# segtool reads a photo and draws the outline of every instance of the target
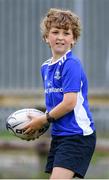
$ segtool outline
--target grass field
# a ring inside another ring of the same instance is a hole
[[[3,131],[1,132],[0,133],[0,140],[9,140],[16,139],[18,138],[14,136],[14,135],[7,131]]]

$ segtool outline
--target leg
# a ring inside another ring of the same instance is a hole
[[[54,167],[51,175],[50,179],[64,179],[62,180],[67,179],[72,179],[74,175],[74,174],[75,173],[70,170],[60,167]]]

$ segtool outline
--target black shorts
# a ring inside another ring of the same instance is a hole
[[[45,172],[50,173],[52,172],[53,167],[60,167],[68,169],[74,172],[76,176],[80,178],[84,178],[85,175],[92,157],[95,148],[96,140],[96,136],[95,131],[93,134],[86,136],[77,135],[71,136],[53,136],[51,143],[51,147],[48,155],[48,159],[46,167]]]

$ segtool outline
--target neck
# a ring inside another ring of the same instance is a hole
[[[53,56],[52,61],[53,62],[54,62],[61,58],[63,56],[61,55],[59,56]]]

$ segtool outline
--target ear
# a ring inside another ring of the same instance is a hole
[[[48,43],[49,43],[47,36],[45,38],[45,42]]]
[[[50,43],[49,42],[47,38],[45,39],[46,43]]]
[[[72,47],[75,43],[75,41],[74,38],[71,44],[72,44]]]
[[[75,40],[73,40],[71,44],[71,47],[73,47],[75,43]]]

